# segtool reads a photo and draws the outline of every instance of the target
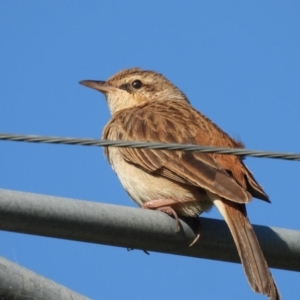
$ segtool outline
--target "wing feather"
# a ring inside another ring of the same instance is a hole
[[[189,185],[198,186],[229,200],[239,203],[245,203],[251,201],[251,195],[247,190],[250,184],[255,186],[256,194],[266,196],[251,174],[238,157],[231,155],[219,155],[207,153],[146,149],[125,148],[119,148],[120,153],[126,161],[152,174],[163,176],[172,180]],[[104,130],[103,135],[104,139],[135,141],[141,141],[171,143],[184,143],[213,146],[234,147],[241,144],[236,142],[204,116],[195,110],[187,103],[172,101],[157,101],[121,111],[115,114]],[[109,158],[109,148],[106,148],[106,153]],[[247,180],[248,173],[250,173],[249,182]]]

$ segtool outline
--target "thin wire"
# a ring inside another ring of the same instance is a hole
[[[213,153],[242,156],[246,156],[262,158],[268,158],[297,161],[300,161],[300,154],[293,153],[277,152],[242,149],[234,148],[220,148],[195,145],[191,144],[159,143],[136,141],[117,141],[107,140],[87,139],[56,137],[47,136],[27,135],[8,134],[0,133],[0,140],[39,143],[62,144],[71,145],[94,146],[102,147],[107,146],[137,148],[147,148],[159,150],[182,150],[190,152]]]

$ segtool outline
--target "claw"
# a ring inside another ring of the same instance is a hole
[[[199,239],[201,234],[202,225],[201,227],[201,224],[199,216],[196,220],[197,224],[196,223],[196,228],[195,230],[196,236],[195,238],[189,246],[190,247],[191,247],[196,244],[196,243]]]

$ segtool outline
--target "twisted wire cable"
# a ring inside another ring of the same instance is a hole
[[[161,150],[180,150],[192,152],[210,153],[214,153],[230,155],[245,156],[263,158],[281,159],[284,160],[300,161],[300,154],[293,153],[253,150],[236,148],[224,148],[194,145],[192,144],[182,144],[170,143],[170,144],[154,142],[130,141],[119,141],[91,139],[86,139],[63,137],[28,135],[10,134],[0,133],[0,140],[24,142],[39,143],[59,144],[74,145],[89,146],[108,147],[106,146],[115,147],[146,148]]]

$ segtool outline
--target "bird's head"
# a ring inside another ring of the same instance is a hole
[[[122,70],[111,77],[107,81],[85,80],[78,82],[81,84],[99,91],[105,95],[111,114],[113,114],[120,110],[144,104],[148,102],[157,101],[181,101],[188,102],[188,100],[184,93],[162,75],[153,71],[149,71],[136,68]]]

